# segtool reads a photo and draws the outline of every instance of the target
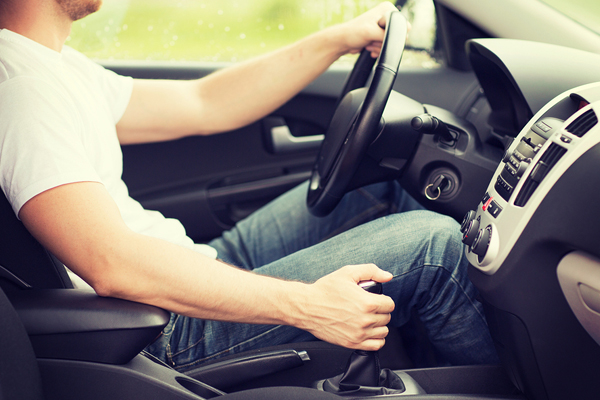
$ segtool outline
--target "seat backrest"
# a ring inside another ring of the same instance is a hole
[[[43,400],[43,394],[39,368],[30,342],[26,331],[13,307],[2,290],[0,289],[0,331],[0,400]]]
[[[27,288],[69,288],[73,287],[63,264],[51,254],[30,234],[22,223],[15,215],[10,204],[2,192],[0,190],[0,285],[6,292]]]

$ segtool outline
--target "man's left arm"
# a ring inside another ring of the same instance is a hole
[[[170,140],[190,135],[206,135],[233,130],[253,122],[271,113],[297,94],[324,71],[343,54],[354,53],[366,48],[376,56],[379,52],[384,33],[380,25],[386,14],[396,8],[391,2],[384,2],[366,13],[348,22],[325,29],[282,49],[219,71],[198,80],[186,81],[152,80],[135,80],[132,96],[125,113],[117,125],[119,140],[123,144]]]

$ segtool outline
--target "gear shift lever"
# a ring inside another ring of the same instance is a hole
[[[388,394],[398,394],[404,392],[405,388],[401,379],[392,371],[388,369],[381,369],[377,351],[371,351],[355,350],[352,354],[348,362],[344,373],[326,380],[323,383],[323,390],[343,396],[370,396]],[[382,287],[381,283],[370,281],[359,283],[359,286],[372,293],[382,294]]]

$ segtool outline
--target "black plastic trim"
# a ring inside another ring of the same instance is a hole
[[[579,250],[600,258],[597,233],[600,209],[589,205],[591,200],[600,197],[600,175],[589,172],[597,170],[600,163],[600,143],[586,152],[566,170],[543,199],[495,275],[487,275],[473,267],[469,267],[469,275],[484,300],[489,306],[486,313],[492,334],[498,345],[500,356],[519,386],[529,398],[555,400],[596,398],[600,390],[600,347],[581,325],[572,312],[559,285],[556,269],[561,259],[570,252]]]
[[[151,306],[119,299],[100,297],[91,291],[72,289],[53,289],[51,290],[29,290],[14,294],[11,299],[29,335],[37,357],[90,361],[115,364],[121,364],[129,361],[155,338],[170,319],[170,312]]]
[[[215,363],[195,369],[189,373],[192,377],[209,385],[226,391],[228,388],[250,382],[258,378],[270,375],[274,373],[303,366],[305,360],[296,350],[290,349],[285,350],[272,351],[244,356],[228,360]]]
[[[525,206],[539,185],[546,176],[567,151],[568,150],[554,143],[552,143],[540,159],[525,182],[521,190],[515,200],[515,205],[521,207]]]
[[[580,116],[566,127],[567,131],[578,137],[582,137],[591,129],[598,123],[598,119],[594,111],[595,110],[590,109]]]
[[[10,204],[4,194],[0,192],[0,264],[9,273],[0,275],[0,286],[8,293],[22,289],[22,285],[16,282],[21,282],[30,287],[43,289],[56,288],[72,288],[73,286],[62,263],[46,250],[27,230],[23,224],[16,216]]]

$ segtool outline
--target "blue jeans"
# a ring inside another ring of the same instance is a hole
[[[264,207],[210,243],[218,252],[223,261],[263,274],[294,280],[312,282],[345,265],[372,263],[392,273],[394,278],[383,286],[384,293],[392,298],[396,305],[390,325],[401,326],[407,323],[415,310],[420,319],[435,350],[448,362],[454,365],[493,363],[497,360],[480,303],[476,299],[476,290],[467,277],[467,265],[458,225],[453,219],[425,210],[394,182],[368,186],[347,194],[332,214],[324,218],[313,217],[306,208],[307,184],[299,186]],[[272,326],[231,323],[196,319],[173,314],[169,323],[159,338],[145,350],[182,372],[216,358],[258,348],[281,344],[315,340],[311,334],[291,326]]]

